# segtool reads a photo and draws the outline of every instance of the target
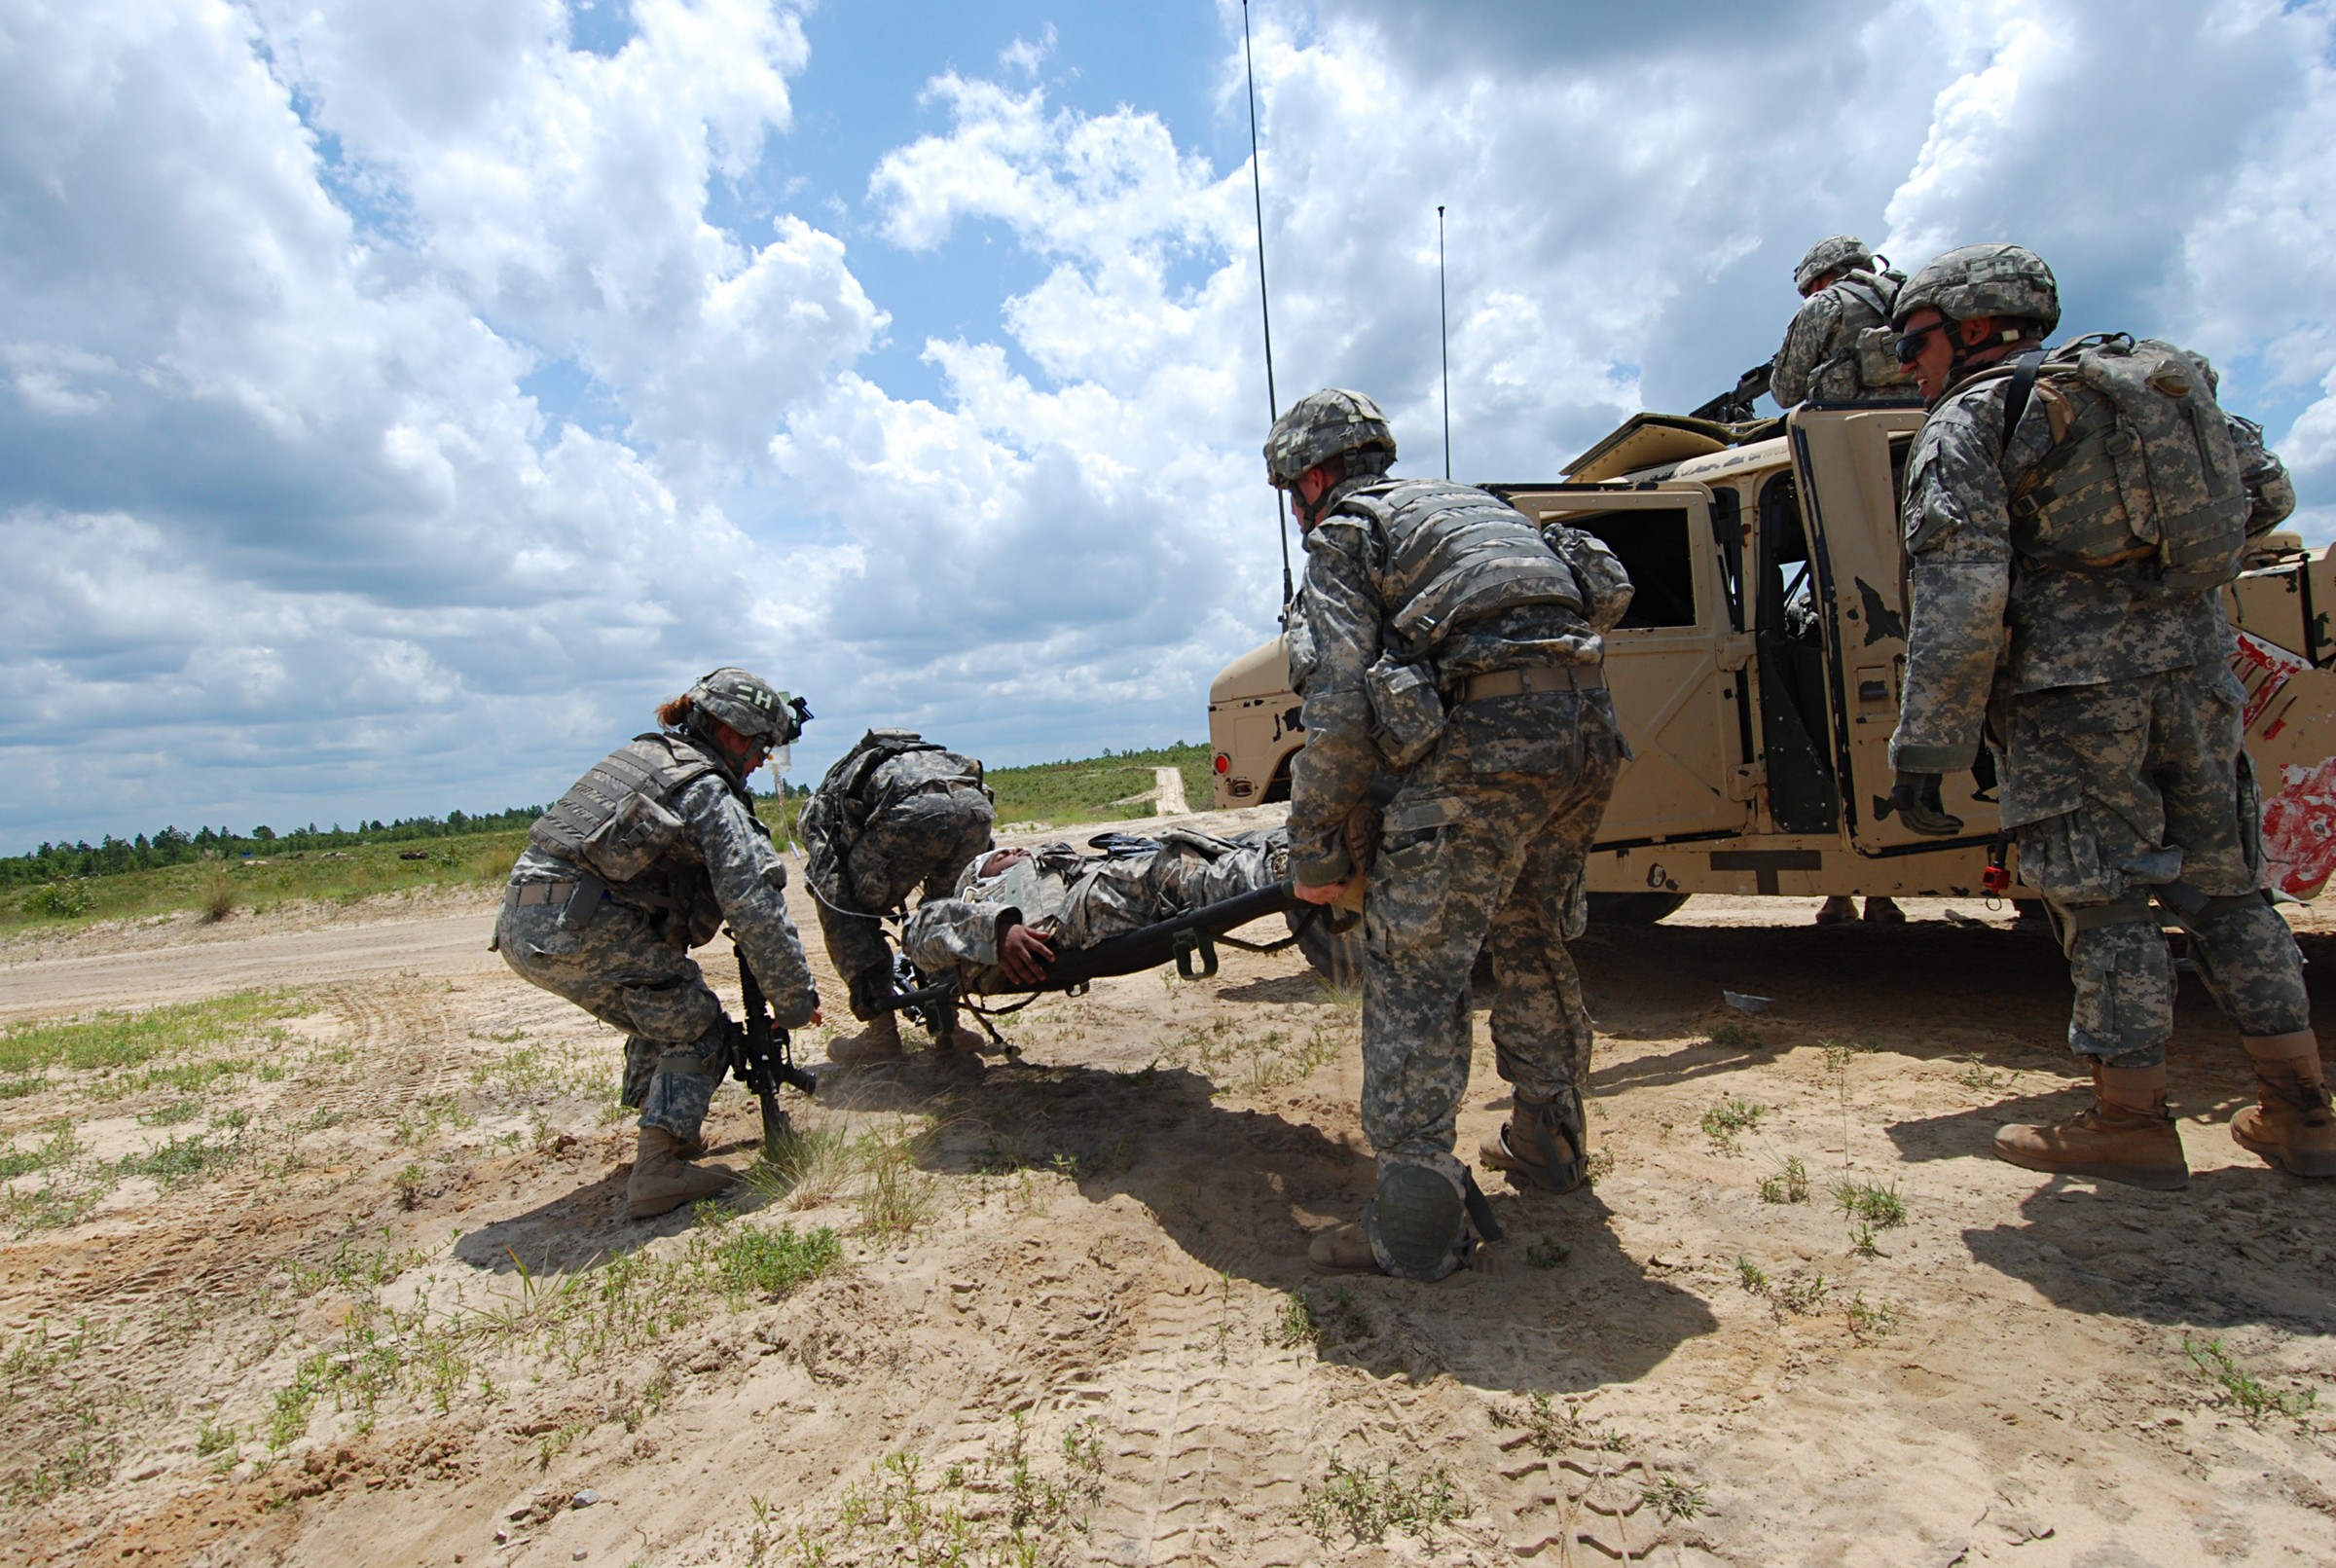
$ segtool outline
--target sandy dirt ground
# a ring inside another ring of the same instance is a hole
[[[1017,1055],[825,1072],[789,1165],[709,1210],[636,1225],[621,1215],[632,1129],[615,1106],[614,1035],[510,974],[485,947],[490,906],[454,900],[202,927],[170,920],[0,951],[0,1016],[21,1022],[260,992],[220,1027],[134,1067],[50,1069],[0,1097],[11,1218],[0,1235],[0,1560],[42,1564],[1598,1563],[2125,1565],[2336,1562],[2336,1184],[2312,1187],[2260,1166],[2225,1131],[2248,1085],[2233,1032],[2185,980],[2173,1085],[2194,1182],[2175,1194],[2038,1178],[1987,1157],[1993,1126],[2084,1103],[2063,1046],[2066,978],[2051,939],[1972,902],[1913,904],[1907,927],[1811,928],[1813,901],[1698,899],[1659,928],[1593,930],[1578,949],[1598,1018],[1595,1188],[1557,1199],[1488,1185],[1509,1239],[1438,1287],[1311,1273],[1306,1236],[1355,1214],[1371,1184],[1357,1119],[1359,1006],[1285,954],[1230,954],[1211,981],[1132,976],[1000,1022]],[[717,1100],[712,1158],[744,1171],[757,1154],[752,1105],[732,1085]],[[1506,1111],[1481,1012],[1463,1154]],[[2336,919],[2297,919],[2320,1006],[2336,1003]],[[1727,1008],[1723,988],[1774,999],[1759,1018]]]

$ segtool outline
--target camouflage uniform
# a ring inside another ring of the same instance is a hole
[[[1787,408],[1804,401],[1841,403],[1910,398],[1916,390],[1910,381],[1869,388],[1861,373],[1857,340],[1862,332],[1889,326],[1888,306],[1895,295],[1897,278],[1857,267],[1808,297],[1796,311],[1770,368],[1770,391],[1778,406]]]
[[[849,757],[821,784],[821,795],[850,786],[850,817],[861,823],[856,838],[844,843],[845,801],[818,799],[804,814],[803,828],[815,866],[834,870],[813,876],[819,918],[831,962],[850,986],[852,1011],[863,1022],[878,1015],[871,1001],[890,992],[892,957],[880,917],[903,908],[912,893],[929,902],[952,892],[968,864],[991,847],[994,810],[976,762],[942,749],[923,745],[888,758],[856,778],[842,779]]]
[[[2242,690],[2229,666],[2235,647],[2216,592],[2165,590],[2144,564],[2095,569],[2054,569],[2018,559],[2009,505],[2016,485],[2053,445],[2041,402],[2031,401],[2007,443],[2002,426],[2010,383],[2000,370],[1968,378],[1934,407],[1910,456],[1903,512],[1912,605],[1909,661],[1891,760],[1904,772],[1953,773],[1972,765],[1985,717],[1997,738],[2003,825],[2017,836],[2021,878],[2045,896],[2065,935],[2076,996],[2068,1039],[2078,1054],[2123,1070],[2160,1065],[2172,1025],[2173,976],[2150,901],[2154,893],[2191,931],[2197,967],[2218,1003],[2248,1037],[2281,1037],[2310,1026],[2294,937],[2262,894],[2259,799],[2242,741]],[[2241,440],[2242,462],[2257,497],[2250,531],[2277,522],[2284,473],[2256,440]]]
[[[1226,839],[1176,828],[1157,841],[1122,839],[1120,848],[1103,856],[1084,855],[1066,843],[1050,843],[1000,864],[978,858],[964,869],[951,897],[929,899],[907,920],[902,946],[918,969],[931,976],[955,969],[967,994],[980,994],[1005,985],[999,968],[999,941],[1005,928],[1019,924],[1052,939],[1058,951],[1079,949],[1196,908],[1270,886],[1287,876],[1287,831],[1260,830]]]
[[[1497,985],[1491,1017],[1498,1072],[1523,1095],[1566,1107],[1577,1120],[1592,1028],[1564,940],[1583,930],[1583,861],[1626,750],[1601,673],[1602,632],[1627,602],[1626,577],[1597,541],[1560,528],[1543,544],[1530,522],[1482,491],[1437,481],[1391,481],[1364,474],[1333,487],[1306,534],[1304,747],[1294,761],[1290,833],[1296,880],[1321,887],[1350,875],[1346,821],[1390,757],[1392,735],[1369,672],[1390,654],[1430,670],[1443,727],[1424,756],[1397,766],[1404,780],[1388,807],[1366,898],[1363,1121],[1385,1183],[1402,1167],[1426,1168],[1463,1191],[1468,1175],[1451,1150],[1471,1060],[1470,969],[1489,940]],[[1485,540],[1431,581],[1404,580],[1403,561],[1478,527]],[[1458,579],[1505,602],[1486,612],[1422,620]],[[1542,676],[1542,688],[1466,701],[1470,678],[1524,670]],[[1592,575],[1624,585],[1604,615],[1590,610],[1582,590]],[[1382,1270],[1401,1274],[1374,1223],[1368,1211],[1365,1227]]]
[[[648,870],[632,880],[605,884],[597,903],[585,902],[569,920],[566,902],[522,902],[529,885],[601,886],[585,866],[534,843],[516,860],[494,944],[515,972],[628,1034],[623,1103],[641,1108],[640,1126],[662,1128],[685,1144],[694,1143],[728,1060],[723,1006],[687,952],[728,924],[784,1029],[807,1025],[819,1004],[814,983],[785,903],[785,870],[743,785],[711,750],[671,735],[643,737],[636,744],[667,748],[682,763],[709,767],[664,805],[681,820],[682,834]]]

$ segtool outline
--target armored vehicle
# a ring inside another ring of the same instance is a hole
[[[1966,824],[1956,839],[1923,838],[1877,810],[1895,779],[1887,755],[1906,660],[1907,603],[1897,510],[1909,450],[1924,413],[1912,405],[1801,406],[1782,418],[1740,421],[1641,413],[1595,444],[1553,482],[1484,485],[1533,519],[1562,521],[1603,538],[1629,570],[1637,597],[1607,643],[1608,679],[1636,758],[1622,773],[1588,865],[1593,923],[1660,921],[1694,893],[1968,895],[1981,892],[1998,828],[1990,763],[1945,782],[1945,808]],[[2308,556],[2292,535],[2274,534],[2225,595],[2247,692],[2246,744],[2262,784],[2272,885],[2286,897],[2313,897],[2336,867],[2336,675],[2335,549]],[[1216,804],[1231,807],[1288,798],[1291,761],[1305,737],[1279,638],[1230,663],[1211,687]]]

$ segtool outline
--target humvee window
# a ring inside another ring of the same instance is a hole
[[[1632,602],[1618,630],[1697,625],[1691,549],[1689,513],[1684,507],[1566,514],[1565,525],[1596,536],[1614,552],[1627,572],[1635,590]]]

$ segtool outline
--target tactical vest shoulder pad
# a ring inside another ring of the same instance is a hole
[[[682,829],[672,804],[689,784],[712,774],[737,793],[738,787],[725,769],[693,746],[662,733],[643,734],[595,764],[529,827],[530,846],[592,870],[614,884],[639,877],[675,844]]]

